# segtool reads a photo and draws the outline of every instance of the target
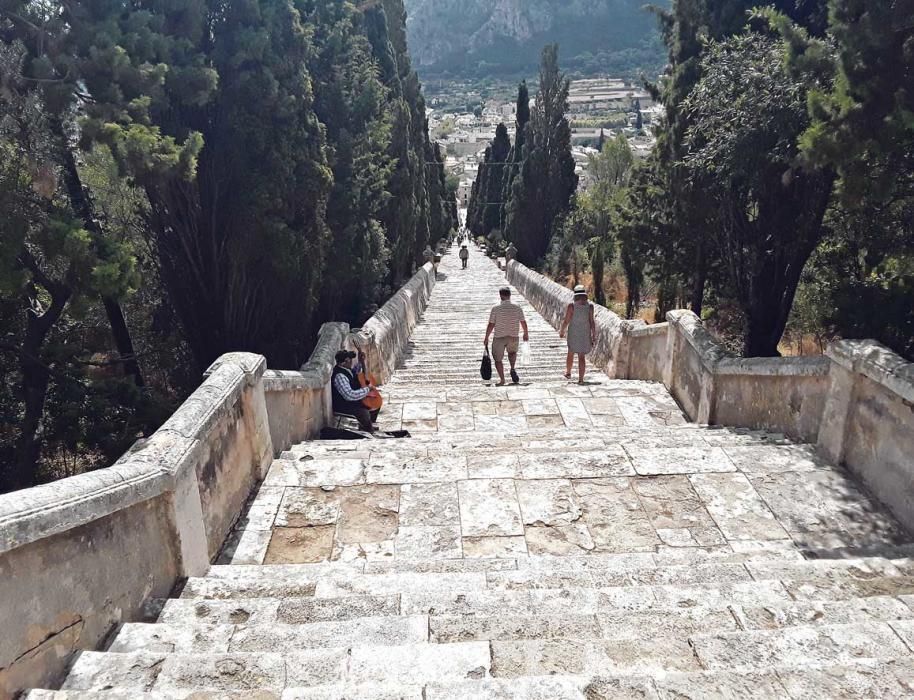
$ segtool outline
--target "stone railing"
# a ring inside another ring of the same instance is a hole
[[[568,305],[573,302],[573,292],[568,289],[512,260],[507,265],[507,279],[537,310],[552,326],[558,329],[563,321]],[[595,321],[598,331],[596,344],[591,357],[592,361],[612,376],[617,376],[620,367],[627,364],[631,353],[630,332],[646,325],[643,321],[626,321],[604,307],[595,305]]]
[[[352,345],[366,353],[369,368],[380,384],[386,383],[391,378],[399,361],[408,350],[410,337],[427,305],[436,282],[436,270],[433,263],[426,263],[403,288],[402,288],[358,330],[354,331],[350,338]]]
[[[223,356],[207,372],[204,382],[153,436],[140,442],[111,467],[45,485],[0,496],[0,613],[4,632],[0,637],[0,696],[9,697],[20,688],[53,683],[73,649],[94,648],[118,622],[137,618],[147,598],[166,596],[179,577],[205,574],[212,557],[217,553],[255,483],[263,478],[274,456],[263,392],[264,358],[240,353]]]
[[[703,326],[697,316],[687,311],[670,312],[667,323],[648,325],[641,321],[626,321],[605,307],[595,305],[597,341],[590,360],[613,378],[663,382],[692,421],[778,431],[802,440],[815,441],[827,391],[829,361],[825,358],[741,359],[726,351]],[[554,327],[558,328],[573,297],[572,291],[512,260],[508,266],[507,277]]]
[[[336,351],[359,343],[378,358],[386,380],[407,347],[409,334],[426,306],[435,281],[433,268],[426,266],[366,325],[364,333],[350,334],[348,324],[325,323],[309,362],[298,371],[267,371],[264,357],[236,352],[221,357],[206,373],[202,384],[154,435],[138,443],[111,467],[0,497],[0,699],[28,687],[54,687],[74,650],[96,648],[116,624],[140,618],[146,600],[167,596],[179,578],[204,575],[233,526],[253,488],[264,478],[274,456],[294,443],[316,437],[331,417],[329,381]]]
[[[815,445],[828,460],[852,470],[907,527],[914,529],[914,366],[875,341],[840,341],[831,346],[824,357],[798,358],[740,358],[726,351],[703,326],[698,316],[688,311],[670,311],[667,322],[650,326],[625,321],[599,305],[595,314],[598,338],[591,360],[611,377],[663,382],[691,420],[699,423],[775,431]],[[571,291],[513,261],[508,264],[507,277],[554,327],[558,327],[572,298]]]
[[[348,347],[349,325],[342,323],[326,323],[321,328],[317,345],[308,362],[298,371],[267,371],[264,376],[264,391],[270,430],[275,454],[285,450],[292,445],[318,436],[322,428],[328,424],[332,415],[330,388],[329,384],[336,353],[342,348]]]

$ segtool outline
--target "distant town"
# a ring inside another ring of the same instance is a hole
[[[610,139],[621,133],[626,136],[636,157],[645,158],[656,143],[652,127],[663,110],[642,86],[611,78],[594,78],[573,81],[570,88],[568,117],[572,128],[572,150],[577,166],[580,191],[586,191],[590,184],[588,173],[589,157],[597,153],[601,139]],[[498,125],[504,122],[512,136],[516,113],[516,101],[504,90],[496,97],[486,97],[471,84],[455,84],[429,98],[427,113],[431,136],[446,155],[446,168],[449,175],[459,177],[458,198],[460,208],[467,208],[481,158],[494,137]]]

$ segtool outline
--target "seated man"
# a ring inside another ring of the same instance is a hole
[[[370,412],[361,402],[370,394],[374,387],[360,387],[356,375],[353,370],[353,361],[357,356],[355,352],[342,350],[335,355],[336,364],[333,369],[331,381],[332,405],[334,412],[352,415],[356,417],[363,431],[373,433],[376,429],[372,423],[377,419],[378,411]]]

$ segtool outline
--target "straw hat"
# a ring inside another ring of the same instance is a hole
[[[574,287],[574,296],[579,297],[581,296],[586,297],[587,295],[586,287],[583,285],[578,285]]]

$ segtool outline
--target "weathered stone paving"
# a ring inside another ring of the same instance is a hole
[[[189,579],[180,594],[150,615],[154,623],[123,625],[106,652],[81,653],[60,693],[34,691],[29,698],[203,698],[626,698],[893,698],[914,696],[914,564],[907,534],[842,472],[782,436],[690,425],[662,385],[609,379],[593,371],[584,387],[562,381],[564,347],[554,331],[523,301],[531,326],[534,362],[522,371],[522,387],[486,387],[477,377],[486,317],[504,277],[477,252],[464,272],[453,254],[444,259],[433,298],[400,370],[387,387],[382,427],[410,430],[411,440],[304,443],[277,459],[207,577]]]

